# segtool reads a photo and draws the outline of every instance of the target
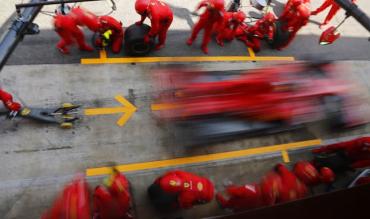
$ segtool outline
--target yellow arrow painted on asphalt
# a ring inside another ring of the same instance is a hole
[[[124,113],[117,122],[118,127],[119,126],[123,126],[131,117],[137,109],[136,107],[123,97],[119,95],[115,96],[115,98],[118,102],[122,104],[122,106],[109,108],[98,108],[86,109],[84,110],[84,114],[88,116],[103,115],[116,114],[120,113]]]

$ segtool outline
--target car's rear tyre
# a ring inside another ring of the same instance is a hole
[[[326,116],[326,120],[328,127],[332,130],[339,130],[345,127],[346,125],[345,117],[344,117],[342,109],[343,109],[343,101],[342,97],[333,95],[331,96],[325,96],[323,99],[323,103]]]
[[[149,43],[145,43],[144,40],[144,36],[149,32],[151,27],[145,24],[139,25],[134,24],[130,26],[125,30],[125,45],[126,51],[129,55],[134,56],[144,56],[148,54],[152,49],[154,44],[154,40],[152,38]]]

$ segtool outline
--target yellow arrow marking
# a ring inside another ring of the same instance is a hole
[[[119,107],[105,108],[98,108],[86,109],[84,110],[84,114],[88,116],[101,115],[107,115],[111,114],[124,113],[117,122],[117,126],[122,126],[127,122],[137,109],[137,108],[128,101],[123,97],[119,95],[115,96],[115,98],[118,102],[122,104],[123,105]]]

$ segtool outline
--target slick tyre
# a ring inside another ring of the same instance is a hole
[[[332,96],[325,96],[323,99],[324,109],[325,111],[327,124],[330,129],[334,131],[340,130],[346,127],[346,121],[342,109],[344,109],[343,104],[343,100],[340,96],[336,96],[334,95]]]
[[[126,29],[125,34],[125,48],[127,53],[131,56],[144,56],[151,52],[152,49],[154,44],[154,40],[152,38],[149,43],[145,43],[144,40],[144,36],[149,32],[151,27],[145,24],[139,25],[133,24]]]

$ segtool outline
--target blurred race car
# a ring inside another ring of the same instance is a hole
[[[191,139],[196,143],[204,143],[216,140],[226,140],[238,135],[268,133],[278,132],[298,127],[307,123],[323,120],[333,129],[348,127],[360,124],[361,121],[355,118],[351,110],[355,104],[350,94],[351,84],[340,78],[338,66],[330,63],[324,62],[320,63],[306,63],[277,65],[272,67],[248,70],[234,71],[216,71],[208,72],[192,70],[170,69],[160,71],[155,74],[155,83],[158,89],[162,90],[156,100],[157,105],[162,106],[155,113],[161,120],[170,121],[179,131],[180,135]]]

